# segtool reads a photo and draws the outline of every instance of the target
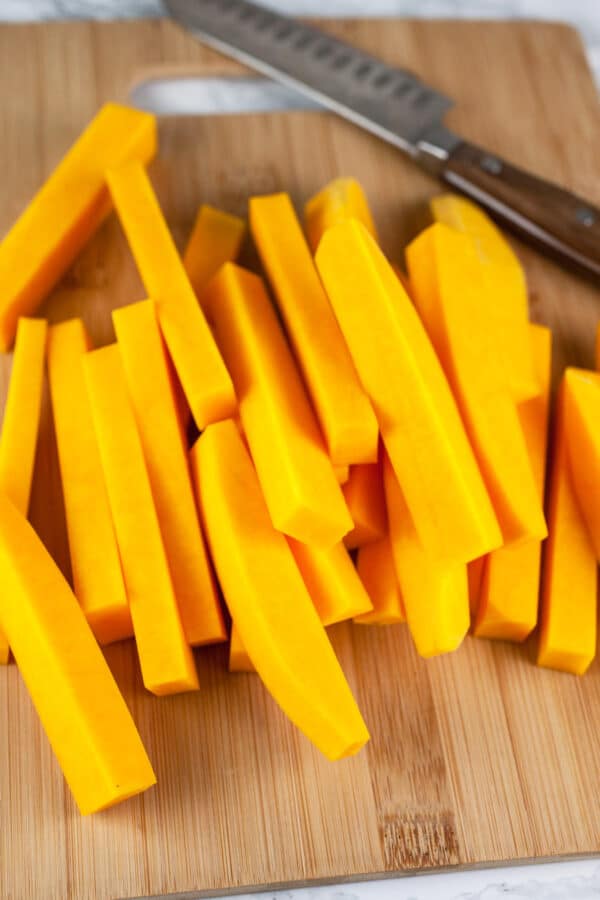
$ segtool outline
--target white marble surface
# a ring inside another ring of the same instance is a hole
[[[257,900],[508,900],[596,900],[600,895],[600,858],[577,861],[420,876],[254,895]],[[567,21],[579,28],[598,81],[600,85],[600,0],[327,0],[262,0],[267,4],[284,12],[307,15],[374,16],[493,18],[525,17]],[[182,112],[245,109],[278,108],[296,102],[281,88],[266,88],[257,80],[236,88],[214,79],[204,92],[184,93],[177,85],[135,98],[160,110],[175,107]],[[31,21],[64,18],[130,18],[162,15],[161,0],[0,0],[0,21]]]
[[[600,895],[600,862],[588,860],[519,867],[491,869],[482,871],[446,873],[350,884],[254,895],[245,895],[240,900],[597,900]]]

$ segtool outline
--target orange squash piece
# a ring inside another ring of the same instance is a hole
[[[376,241],[378,239],[375,225],[364,190],[356,179],[349,177],[341,177],[333,180],[307,202],[304,209],[304,221],[308,242],[314,254],[317,250],[319,242],[327,229],[341,221],[353,218],[361,222],[367,229]]]
[[[333,226],[323,237],[316,255],[316,262],[361,380],[376,411],[384,444],[399,479],[423,546],[434,556],[457,562],[467,562],[501,545],[501,534],[450,388],[428,337],[411,302],[390,265],[364,227],[352,220]]]
[[[600,374],[568,367],[564,375],[565,407],[565,422],[567,449],[574,489],[598,560],[600,561]]]
[[[334,465],[333,468],[336,479],[340,485],[346,484],[349,478],[350,472],[350,466],[338,466]]]
[[[202,534],[192,486],[187,453],[179,423],[176,397],[153,301],[147,300],[113,310],[113,320],[132,406],[136,421],[179,611],[187,643],[197,645],[226,640],[226,631]]]
[[[505,544],[531,539],[542,539],[548,534],[542,507],[514,401],[498,377],[490,337],[494,324],[484,301],[483,266],[477,257],[472,239],[441,224],[434,224],[419,235],[407,249],[407,259],[415,304],[437,352],[453,390],[499,521]]]
[[[372,603],[351,559],[344,545],[339,543],[324,551],[288,538],[288,542],[305,585],[323,625],[327,626],[350,619],[358,615],[369,615],[372,610]],[[230,671],[255,671],[234,626],[232,630],[232,638],[230,646]]]
[[[44,375],[44,367],[47,332],[47,320],[23,318],[19,319],[12,367],[4,413],[0,443],[0,491],[8,497],[22,514],[26,517],[29,505],[39,426]]]
[[[537,625],[540,575],[541,541],[534,540],[496,550],[488,556],[485,566],[474,633],[478,636],[516,641],[523,641]],[[551,331],[543,326],[530,325],[530,335],[539,389],[538,395],[520,404],[518,411],[540,500],[544,497],[551,373]]]
[[[369,735],[347,682],[306,588],[286,539],[273,528],[256,473],[234,421],[209,425],[190,453],[199,499],[212,556],[225,599],[242,642],[267,688],[286,714],[329,759],[338,759],[356,752],[368,741]]]
[[[256,673],[255,668],[247,653],[239,635],[236,625],[232,622],[231,630],[229,652],[229,672],[235,672]]]
[[[343,492],[354,526],[352,530],[345,536],[344,543],[348,549],[353,549],[378,540],[384,536],[387,530],[387,518],[383,485],[383,475],[381,462],[373,464],[364,464],[352,467],[350,472],[349,479],[343,487]]]
[[[124,370],[118,345],[114,344],[85,354],[84,370],[107,490],[120,553],[144,684],[148,690],[158,695],[198,689],[198,681],[191,650],[185,639],[174,593],[141,444],[128,394]]]
[[[470,624],[467,567],[464,563],[448,562],[434,556],[424,548],[418,536],[402,491],[387,455],[384,458],[384,480],[392,550],[398,582],[406,613],[406,618],[417,652],[422,656],[426,657],[454,651],[462,642]]]
[[[479,302],[485,308],[490,324],[490,349],[495,353],[505,381],[513,399],[518,403],[537,395],[537,383],[529,333],[527,287],[523,268],[509,243],[489,217],[474,202],[453,193],[432,198],[430,205],[434,220],[459,231],[471,238],[481,264],[481,291]]]
[[[477,612],[480,600],[481,589],[486,561],[489,556],[483,556],[469,562],[467,568],[469,603],[471,617],[474,618]]]
[[[330,548],[324,550],[290,539],[289,544],[303,580],[323,625],[328,626],[371,611],[372,604],[357,573],[354,565],[343,543],[339,543]]]
[[[372,408],[358,378],[343,338],[315,268],[313,260],[290,200],[286,193],[250,199],[250,227],[275,297],[317,416],[333,464],[344,465],[377,461],[378,427]]]
[[[76,596],[99,643],[106,644],[133,636],[133,628],[117,544],[83,370],[83,359],[91,344],[82,321],[77,318],[50,327],[48,332],[47,357],[50,390],[55,427],[74,588]]]
[[[20,318],[17,330],[17,336],[0,440],[0,491],[6,495],[23,515],[27,515],[31,489],[39,426],[43,383],[47,322],[40,319]],[[9,645],[0,628],[0,666],[9,662]]]
[[[596,336],[595,353],[595,357],[596,369],[600,372],[600,324],[597,329]]]
[[[564,378],[559,391],[555,423],[554,452],[551,469],[548,511],[549,535],[545,550],[542,576],[541,617],[538,657],[538,665],[583,675],[594,658],[596,650],[597,612],[597,563],[595,553],[576,497],[568,460],[565,415],[565,385]]]
[[[47,321],[42,319],[21,318],[18,325],[14,356],[5,408],[0,441],[0,491],[7,495],[21,513],[26,516],[28,511],[37,443],[44,376],[44,368],[47,333]]]
[[[384,537],[359,548],[357,556],[357,572],[372,602],[373,610],[354,618],[354,623],[369,625],[386,625],[406,622],[406,613],[396,573],[390,537],[387,533]]]
[[[2,286],[0,305],[0,350],[6,351],[13,342],[19,316],[32,314],[68,268],[112,208],[105,182],[105,170],[134,159],[146,164],[156,153],[156,119],[151,114],[110,103],[104,105],[50,176],[0,244],[0,282]]]
[[[311,248],[315,254],[320,240],[327,229],[340,222],[350,219],[355,219],[361,223],[377,242],[378,235],[365,192],[359,182],[352,178],[341,178],[331,181],[305,205],[305,228]],[[410,289],[407,276],[397,263],[390,264],[410,298]]]
[[[208,205],[201,205],[183,257],[183,262],[190,282],[200,301],[203,289],[224,263],[236,261],[245,236],[246,226],[244,220]]]
[[[29,523],[5,495],[0,493],[0,620],[6,632],[18,666],[44,728],[81,813],[86,814],[101,810],[147,789],[157,781],[128,709],[72,591]]]
[[[107,179],[113,201],[127,237],[148,295],[156,302],[160,326],[193,416],[200,430],[210,423],[234,414],[236,406],[235,396],[232,383],[195,295],[162,213],[148,176],[140,164],[133,164],[108,172]]]
[[[277,529],[305,543],[324,548],[332,547],[350,530],[352,523],[298,371],[263,283],[257,276],[229,262],[224,266],[205,291],[204,303],[219,346],[232,375],[239,400],[240,415],[244,431],[273,523]]]

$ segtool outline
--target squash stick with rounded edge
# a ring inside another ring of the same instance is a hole
[[[36,450],[40,416],[47,334],[47,322],[43,319],[20,318],[17,332],[17,337],[0,441],[0,490],[7,495],[23,515],[27,515],[29,504]]]
[[[384,536],[359,548],[357,558],[357,571],[365,587],[373,605],[373,610],[354,618],[355,623],[365,625],[382,625],[402,623],[406,621],[406,613],[396,573],[390,537],[388,533]]]
[[[83,359],[91,344],[81,319],[72,319],[50,327],[48,335],[47,360],[50,389],[66,518],[67,531],[75,594],[98,641],[103,644],[133,636],[133,627],[117,543],[88,395],[83,375]]]
[[[435,221],[444,223],[450,227],[469,236],[473,241],[482,264],[482,291],[479,302],[485,306],[491,325],[491,350],[496,353],[512,398],[518,403],[537,395],[537,382],[529,332],[527,287],[524,272],[520,262],[506,238],[481,208],[466,198],[451,193],[432,198],[430,207]]]
[[[156,302],[160,326],[192,414],[199,429],[235,413],[236,401],[232,383],[196,297],[166,223],[147,174],[141,165],[132,164],[108,172],[106,177],[114,204],[122,224],[148,295]]]
[[[449,561],[466,562],[500,545],[502,541],[499,527],[455,402],[437,356],[413,305],[383,254],[365,228],[354,219],[331,227],[323,237],[316,255],[317,265],[361,380],[371,400],[379,421],[383,442],[406,496],[406,501],[423,544],[432,554]]]
[[[383,479],[381,465],[377,463],[362,463],[351,467],[350,471],[346,471],[344,480],[339,479],[344,486],[343,493],[354,523],[353,530],[343,538],[346,546],[351,550],[371,541],[375,541],[384,536],[387,527],[383,491]],[[311,249],[315,253],[325,231],[334,224],[353,218],[361,222],[373,237],[377,241],[377,232],[364,190],[356,179],[343,177],[332,180],[306,203],[304,211],[305,229]]]
[[[8,497],[25,517],[28,511],[38,435],[44,374],[44,366],[47,331],[47,320],[20,318],[17,328],[17,336],[0,440],[0,491]],[[0,664],[5,665],[9,659],[9,644],[0,627]]]
[[[567,448],[574,489],[598,560],[600,561],[600,374],[579,369],[568,368],[565,373],[565,413]]]
[[[226,632],[202,533],[192,487],[186,450],[179,426],[176,397],[154,304],[150,299],[113,310],[113,320],[132,406],[136,420],[179,611],[187,642],[196,645],[225,640]]]
[[[245,236],[246,224],[244,220],[207,205],[201,205],[183,257],[183,261],[187,274],[199,300],[202,305],[202,291],[223,264],[237,259]]]
[[[543,510],[516,407],[506,385],[504,375],[497,370],[493,348],[493,319],[482,299],[484,294],[483,263],[478,259],[473,240],[438,222],[426,229],[407,248],[406,255],[415,304],[451,385],[500,526],[505,544],[532,539],[543,540],[548,533]]]
[[[338,759],[356,753],[370,737],[347,682],[299,572],[286,539],[273,527],[252,462],[233,420],[208,426],[192,449],[191,458],[203,518],[212,556],[225,599],[244,646],[265,685],[286,714],[329,759]]]
[[[576,497],[568,460],[565,415],[565,387],[563,379],[559,391],[555,421],[553,457],[551,466],[548,508],[549,536],[545,548],[542,579],[538,660],[539,665],[583,675],[596,654],[597,613],[597,563],[593,547]]]
[[[263,283],[258,276],[228,262],[212,280],[204,294],[205,308],[219,346],[228,365],[238,394],[240,415],[244,431],[273,523],[282,532],[302,542],[326,549],[339,542],[352,524],[299,372]]]
[[[304,209],[305,230],[311,250],[314,254],[322,237],[328,228],[341,221],[354,218],[361,222],[377,241],[377,232],[364,190],[356,179],[348,177],[341,177],[331,181],[307,202]]]
[[[102,107],[41,188],[0,244],[0,283],[2,287],[0,303],[0,350],[5,351],[12,344],[19,315],[31,315],[67,269],[110,211],[111,203],[105,180],[105,170],[134,159],[144,165],[155,155],[157,142],[156,118],[149,113],[108,102]]]
[[[425,657],[454,651],[462,642],[470,625],[467,573],[466,564],[441,560],[426,550],[419,539],[394,471],[386,454],[384,461],[384,480],[390,532],[390,538],[397,577],[410,631],[418,653]]]
[[[310,252],[288,194],[270,195],[250,199],[250,227],[301,370],[319,422],[329,454],[334,464],[342,465],[377,461],[378,430],[376,418],[360,381],[318,275]]]
[[[18,666],[44,728],[81,813],[86,814],[98,811],[145,790],[157,781],[130,713],[75,597],[61,573],[26,519],[4,495],[0,494],[0,616]]]
[[[350,619],[358,615],[369,614],[372,609],[372,603],[347,550],[343,544],[339,543],[324,551],[288,538],[288,543],[308,592],[323,625],[327,626]],[[230,663],[234,665],[234,670],[253,671],[234,624],[232,631],[230,654]]]
[[[540,569],[542,546],[540,540],[524,541],[516,546],[502,547],[487,556],[485,563],[474,630],[476,636],[519,641],[524,640],[537,624],[539,599]],[[547,440],[551,374],[551,331],[543,326],[529,324],[529,327],[538,384],[538,395],[518,405],[518,412],[540,498],[544,497],[547,448]]]
[[[124,370],[118,346],[114,344],[88,353],[84,359],[84,370],[108,495],[120,552],[144,684],[147,689],[158,695],[198,689],[198,681],[191,650],[186,642],[173,589],[142,448],[128,394]]]

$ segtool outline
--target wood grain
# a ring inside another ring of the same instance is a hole
[[[600,851],[600,663],[582,679],[534,668],[532,645],[517,647],[470,639],[452,658],[419,660],[402,625],[383,629],[341,625],[331,635],[372,730],[373,740],[360,756],[331,766],[285,720],[254,676],[227,675],[225,647],[198,651],[201,693],[161,700],[144,693],[132,645],[111,646],[105,653],[134,714],[159,776],[159,786],[144,796],[92,818],[82,819],[76,811],[14,665],[0,672],[0,813],[0,897],[15,900],[44,896],[101,900],[178,891],[212,892],[258,885],[341,878]],[[362,21],[328,27],[393,62],[403,63],[460,100],[448,123],[466,137],[599,202],[600,193],[599,135],[596,93],[577,37],[570,29],[555,25]],[[248,194],[287,188],[299,204],[333,175],[354,174],[365,184],[386,250],[396,259],[423,221],[426,201],[440,187],[388,146],[325,113],[297,112],[194,119],[165,118],[161,123],[161,150],[151,172],[176,239],[183,243],[202,200],[244,214]],[[0,170],[3,174],[0,225],[1,235],[103,100],[126,100],[130,85],[157,68],[231,74],[242,71],[163,22],[0,26]],[[43,309],[53,321],[80,313],[98,344],[113,340],[110,308],[143,298],[143,290],[120,228],[111,216]],[[533,317],[555,329],[555,372],[567,362],[591,366],[593,334],[600,315],[600,292],[518,245],[528,273]],[[52,423],[46,405],[30,516],[60,564],[69,570]],[[0,399],[5,397],[11,358],[0,358]]]

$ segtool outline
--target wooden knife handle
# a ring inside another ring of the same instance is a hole
[[[497,156],[466,142],[461,142],[451,153],[441,173],[441,178],[455,189],[479,203],[501,224],[509,228],[544,252],[588,274],[600,277],[600,210],[574,194],[512,165]]]

